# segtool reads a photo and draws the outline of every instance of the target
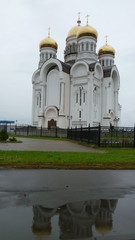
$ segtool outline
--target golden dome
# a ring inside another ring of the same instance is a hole
[[[95,30],[92,26],[89,25],[87,25],[83,27],[78,31],[77,35],[77,39],[78,38],[85,36],[91,36],[97,39],[98,35],[97,30],[96,32],[96,28]]]
[[[69,33],[68,31],[68,36],[66,37],[70,37],[75,35],[76,36],[78,31],[83,27],[80,26],[81,22],[80,17],[80,11],[78,14],[78,18],[77,23],[78,25],[70,29]]]
[[[80,26],[76,26],[71,29],[70,30],[68,33],[68,37],[70,37],[77,34],[78,32],[82,27]]]
[[[45,47],[49,47],[54,48],[57,50],[58,46],[55,40],[49,37],[44,39],[40,42],[39,48],[40,46],[40,49]]]
[[[99,56],[106,54],[110,54],[114,56],[115,55],[115,51],[113,47],[112,47],[106,43],[107,44],[103,46],[99,49],[98,53],[98,57]]]
[[[40,43],[39,48],[40,46],[40,49],[45,47],[49,47],[54,48],[57,50],[58,46],[55,40],[50,37],[50,28],[48,28],[48,38],[43,39]]]

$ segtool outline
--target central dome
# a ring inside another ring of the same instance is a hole
[[[85,25],[87,26],[81,27],[82,28],[78,31],[77,35],[77,39],[78,38],[85,36],[91,36],[97,39],[98,35],[97,31],[96,30],[96,29],[89,25]]]
[[[68,37],[70,37],[74,35],[76,36],[78,32],[82,27],[83,26],[76,26],[71,29],[70,30],[68,33]]]
[[[79,12],[78,20],[77,21],[78,25],[70,29],[69,33],[68,31],[68,36],[66,37],[70,37],[75,35],[76,36],[78,32],[82,27],[80,26],[81,22],[80,18],[80,14]]]

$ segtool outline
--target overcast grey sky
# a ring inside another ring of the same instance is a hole
[[[105,44],[105,35],[109,35],[108,44],[115,48],[116,52],[115,62],[118,68],[121,78],[119,102],[122,106],[122,126],[132,126],[135,122],[135,0],[67,0],[69,1],[58,0],[0,0],[0,85],[0,120],[16,120],[21,124],[31,124],[32,100],[32,85],[31,80],[33,72],[37,69],[39,58],[39,43],[43,38],[47,37],[48,27],[51,27],[51,37],[57,41],[58,45],[58,52],[57,57],[61,60],[63,60],[63,53],[65,46],[65,40],[70,29],[76,25],[77,17],[77,13],[81,11],[81,17],[82,25],[86,25],[86,15],[89,14],[89,24],[95,28],[98,32],[97,50],[103,45]]]

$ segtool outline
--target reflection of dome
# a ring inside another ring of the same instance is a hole
[[[85,36],[91,36],[97,39],[98,35],[97,30],[96,32],[96,28],[95,30],[92,26],[89,25],[87,25],[85,26],[80,28],[80,29],[77,34],[77,38],[79,38]]]
[[[49,225],[47,229],[41,229],[36,227],[35,229],[35,226],[32,226],[32,230],[33,234],[34,234],[39,237],[41,238],[45,238],[43,237],[50,235],[51,231],[51,225],[50,227]]]
[[[47,38],[46,38],[41,41],[39,47],[40,45],[40,49],[45,47],[49,47],[54,48],[57,50],[58,46],[56,42],[56,41],[49,37]]]
[[[114,56],[115,55],[115,51],[114,48],[107,44],[103,46],[99,49],[98,53],[98,57],[99,56],[106,54],[110,54]]]
[[[112,231],[112,223],[111,223],[107,225],[103,225],[96,223],[95,226],[96,229],[99,233],[104,234],[108,233],[108,232]]]
[[[48,212],[52,211],[52,209],[49,209],[49,210],[41,206],[33,206],[33,220],[32,231],[33,233],[41,238],[47,236],[51,234],[51,217],[52,216],[46,216],[46,211],[48,215]]]

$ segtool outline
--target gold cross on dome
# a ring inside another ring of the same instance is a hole
[[[110,36],[106,35],[105,37],[106,41],[106,45],[108,45],[108,37]]]
[[[80,12],[78,12],[78,20],[77,21],[79,27],[81,23],[80,16]]]
[[[80,16],[81,12],[78,12],[78,20],[80,20]]]
[[[88,15],[86,16],[87,22],[87,27],[88,25],[88,19],[90,15]]]
[[[48,38],[50,38],[50,26],[48,29]]]

